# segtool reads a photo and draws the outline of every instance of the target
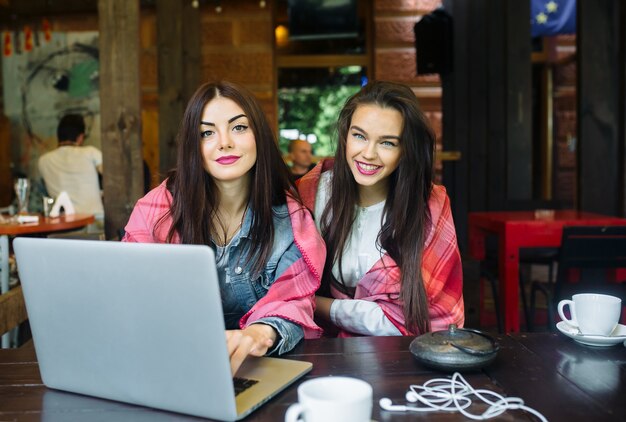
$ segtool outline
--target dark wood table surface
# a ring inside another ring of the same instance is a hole
[[[463,375],[474,388],[486,388],[510,396],[521,397],[527,405],[539,411],[550,421],[626,421],[626,348],[621,344],[606,348],[583,346],[560,334],[534,333],[496,336],[501,348],[495,361],[483,370]],[[364,337],[360,338],[310,340],[302,343],[286,357],[314,362],[313,370],[304,379],[329,375],[341,375],[357,377],[371,383],[374,391],[373,421],[396,421],[422,419],[439,420],[469,420],[459,413],[396,413],[381,411],[378,405],[379,398],[388,397],[398,404],[405,404],[404,396],[409,384],[421,384],[434,377],[440,377],[446,374],[430,370],[415,361],[408,350],[412,338],[400,337]],[[197,418],[115,402],[51,390],[42,385],[34,350],[31,344],[18,349],[0,350],[0,421],[140,421],[201,420]],[[296,383],[249,416],[246,421],[282,421],[287,407],[297,400]],[[506,412],[494,420],[520,420],[531,421],[536,419],[524,411],[517,410]],[[485,409],[472,407],[473,414]]]

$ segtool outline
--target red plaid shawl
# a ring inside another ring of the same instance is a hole
[[[421,269],[429,304],[429,314],[432,331],[445,330],[452,322],[462,328],[464,322],[464,305],[462,293],[462,267],[449,200],[444,187],[434,184],[429,203],[431,217],[434,227],[429,232],[424,249]],[[400,282],[400,271],[396,263],[389,255],[385,254],[364,276],[357,285],[354,299],[374,301],[380,306],[387,317],[399,330],[404,335],[414,335],[419,333],[411,333],[406,329],[402,305],[399,300]],[[332,169],[333,160],[324,160],[298,181],[298,188],[304,203],[310,210],[314,210],[316,193],[320,177],[322,172]],[[333,297],[344,299],[349,298],[333,288]],[[351,334],[343,332],[339,335],[347,336]]]
[[[289,320],[303,327],[305,338],[318,338],[323,331],[313,322],[314,294],[319,287],[325,258],[325,247],[309,212],[287,195],[287,203],[295,242],[302,256],[275,280],[267,294],[256,303],[240,320],[240,327],[244,328],[254,322],[265,317],[275,316]],[[156,222],[169,210],[172,198],[165,186],[166,180],[137,202],[125,228],[126,233],[123,240],[128,242],[165,243],[167,233],[172,224],[171,217],[167,217],[166,222],[155,229]],[[176,234],[172,243],[180,243],[180,238]]]

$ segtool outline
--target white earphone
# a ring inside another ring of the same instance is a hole
[[[405,396],[406,400],[411,403],[414,403],[418,401],[418,395],[412,390],[408,390]]]
[[[387,398],[381,398],[379,402],[381,409],[388,411],[406,412],[407,411],[421,411],[418,409],[403,405],[394,405],[391,399]]]

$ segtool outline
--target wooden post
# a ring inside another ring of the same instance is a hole
[[[200,33],[201,21],[201,12],[199,7],[193,7],[192,1],[186,1],[183,7],[182,19],[185,24],[183,28],[182,44],[183,58],[183,110],[189,100],[201,82],[201,53],[200,49],[201,39]]]
[[[452,14],[455,25],[454,34],[454,67],[452,72],[442,77],[443,135],[443,149],[460,151],[463,158],[452,166],[444,166],[443,181],[451,197],[459,244],[462,250],[467,247],[467,213],[473,211],[497,210],[511,207],[511,203],[532,199],[531,95],[530,7],[528,2],[502,2],[498,0],[445,0],[445,10]]]
[[[532,200],[532,159],[532,81],[530,17],[530,2],[511,1],[495,2],[504,6],[502,19],[506,21],[506,29],[503,35],[506,42],[502,47],[505,73],[504,87],[506,98],[506,113],[504,117],[506,121],[506,197],[506,201]]]
[[[100,84],[102,143],[104,175],[103,179],[105,218],[105,230],[107,238],[114,238],[120,229],[124,228],[137,199],[143,195],[143,167],[141,141],[140,88],[139,77],[139,0],[98,0],[100,39]]]
[[[11,172],[11,164],[12,154],[11,147],[12,145],[9,120],[2,111],[0,118],[0,207],[4,207],[10,204],[14,194],[13,191],[13,180]]]
[[[624,176],[625,155],[624,102],[626,77],[625,73],[626,61],[624,50],[626,42],[624,35],[626,25],[622,3],[610,0],[584,1],[577,2],[577,14],[578,18],[577,39],[578,71],[577,80],[578,102],[577,106],[578,130],[577,155],[578,161],[578,205],[581,210],[611,215],[626,215],[624,200],[626,196]]]
[[[176,135],[184,110],[182,87],[183,83],[182,21],[179,17],[182,17],[182,0],[157,0],[157,43],[158,65],[158,93],[159,115],[159,171],[161,179],[165,177],[168,171],[176,165]]]
[[[198,85],[200,72],[200,9],[192,6],[190,1],[183,4],[183,0],[157,0],[157,22],[159,119],[159,171],[161,178],[165,177],[168,171],[176,165],[176,137],[186,104]]]

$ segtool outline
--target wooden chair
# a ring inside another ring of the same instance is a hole
[[[626,303],[626,282],[618,283],[614,281],[615,270],[626,267],[626,226],[609,226],[605,227],[587,226],[578,227],[564,227],[558,261],[557,275],[555,283],[532,282],[530,303],[531,313],[531,319],[534,323],[536,300],[536,294],[541,293],[545,296],[548,307],[548,327],[552,330],[555,326],[556,307],[561,299],[569,298],[574,294],[584,292],[604,293],[620,297],[624,306]],[[571,281],[572,270],[578,270],[579,281]]]
[[[0,335],[4,334],[16,327],[27,319],[28,317],[22,291],[22,286],[19,285],[0,295]]]

